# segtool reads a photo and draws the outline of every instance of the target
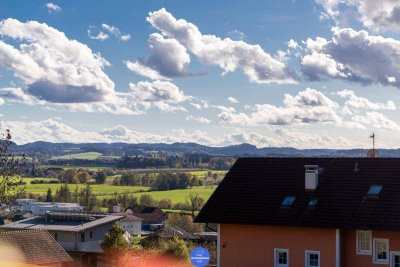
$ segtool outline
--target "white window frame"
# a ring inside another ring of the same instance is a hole
[[[289,249],[287,249],[275,248],[274,251],[274,267],[289,267]],[[279,264],[278,259],[278,252],[285,252],[287,255],[287,264]]]
[[[373,263],[376,264],[389,264],[390,257],[389,248],[389,239],[379,238],[373,238]],[[387,244],[387,248],[386,251],[387,259],[385,260],[379,260],[377,259],[376,248],[376,242],[382,242],[380,241],[388,243]]]
[[[306,250],[305,253],[305,266],[308,267],[313,267],[315,266],[310,266],[309,263],[309,255],[313,254],[317,254],[318,256],[318,266],[315,267],[320,267],[321,265],[321,260],[320,251],[318,251]]]
[[[390,267],[394,267],[394,262],[393,260],[395,255],[400,255],[400,251],[390,251]]]
[[[364,230],[357,230],[356,233],[356,253],[362,255],[371,255],[372,253],[372,245],[373,247],[372,240],[372,231]],[[361,250],[359,246],[359,242],[360,232],[366,232],[370,234],[369,240],[370,244],[370,249],[368,250]]]

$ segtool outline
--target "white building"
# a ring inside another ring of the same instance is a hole
[[[140,218],[135,216],[124,213],[117,213],[118,215],[125,216],[125,217],[117,222],[123,231],[125,231],[129,232],[130,235],[135,236],[141,236],[141,232],[142,224],[143,219]]]
[[[79,211],[83,211],[83,207],[76,203],[66,203],[46,202],[30,201],[21,202],[22,207],[20,211],[26,212],[30,212],[34,215],[44,215],[49,211],[64,211],[68,212]]]

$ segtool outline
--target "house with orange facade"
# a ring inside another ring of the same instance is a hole
[[[381,266],[400,267],[400,158],[239,158],[195,219],[196,222],[215,223],[218,228],[218,266],[225,267],[245,266],[258,267],[364,267]]]

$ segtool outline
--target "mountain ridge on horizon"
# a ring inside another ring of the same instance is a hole
[[[20,145],[14,143],[10,148],[12,152],[19,154],[24,153],[28,155],[37,154],[44,154],[53,156],[66,154],[88,152],[98,152],[107,155],[131,156],[155,154],[160,155],[200,154],[205,154],[219,156],[233,156],[237,157],[244,156],[265,156],[288,157],[298,156],[301,157],[316,157],[320,156],[327,157],[366,157],[368,149],[363,148],[349,149],[319,148],[302,149],[291,147],[260,147],[247,143],[217,147],[204,145],[193,142],[183,143],[185,142],[165,143],[126,143],[122,142],[104,143],[74,143],[64,142],[56,143],[44,141],[37,141]],[[400,148],[394,149],[379,149],[381,157],[400,157]]]

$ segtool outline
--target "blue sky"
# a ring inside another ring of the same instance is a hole
[[[400,146],[397,134],[400,130],[398,106],[400,98],[400,23],[398,16],[400,5],[387,0],[377,2],[372,0],[240,1],[88,1],[10,1],[0,1],[0,109],[2,126],[10,128],[17,144],[41,140],[55,142],[194,142],[216,146],[244,143],[250,143],[259,147],[272,146],[291,146],[301,148],[347,148],[370,147],[369,134],[376,132],[378,147],[395,148]]]

